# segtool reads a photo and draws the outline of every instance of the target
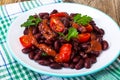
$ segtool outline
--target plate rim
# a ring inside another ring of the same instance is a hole
[[[100,68],[90,72],[87,72],[83,74],[78,73],[72,74],[58,74],[44,71],[36,69],[26,64],[22,61],[19,61],[21,60],[17,58],[14,54],[14,52],[12,52],[11,48],[10,50],[10,46],[8,40],[8,34],[10,30],[7,31],[6,43],[7,41],[7,46],[8,50],[14,59],[19,63],[28,69],[39,73],[41,74],[45,74],[50,76],[63,77],[71,77],[84,76],[90,74],[95,73],[101,70],[102,70],[107,67],[111,64],[116,60],[120,53],[120,49],[114,59],[111,61],[109,61],[111,62],[106,65]],[[63,3],[55,3],[51,4],[43,5],[42,6],[52,5],[63,4],[61,5],[66,4],[79,5],[86,6],[96,10],[109,17],[116,25],[117,26],[118,26],[119,31],[120,29],[120,28],[118,24],[116,23],[114,19],[109,16],[105,13],[100,10],[90,6],[82,4],[77,3],[73,3],[65,2]],[[40,6],[35,8],[34,8],[30,10],[24,12],[20,14],[20,16],[23,15],[25,14],[23,13],[26,13],[38,8],[42,7]],[[16,21],[17,18],[19,18],[19,15],[18,17],[13,21]],[[13,22],[12,23],[13,25]]]

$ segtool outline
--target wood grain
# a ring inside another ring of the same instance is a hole
[[[107,14],[115,20],[118,24],[120,27],[120,0],[64,0],[64,2],[71,2],[83,4],[90,6],[91,6],[100,10]]]
[[[104,12],[113,18],[118,24],[120,27],[120,0],[62,0],[65,2],[71,2],[83,4],[90,6],[91,6],[100,10]],[[0,0],[0,5],[12,3],[24,1],[30,1],[28,0]]]
[[[25,1],[29,1],[27,0],[0,0],[0,5],[8,4],[13,3]]]

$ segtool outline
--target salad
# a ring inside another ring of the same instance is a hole
[[[25,28],[23,34],[19,39],[23,47],[22,52],[28,55],[30,59],[35,61],[36,62],[41,65],[48,66],[54,69],[69,68],[78,70],[84,68],[90,68],[96,61],[97,63],[97,58],[102,52],[103,51],[108,49],[109,47],[109,45],[107,41],[103,39],[105,32],[102,28],[100,28],[97,26],[92,18],[92,17],[78,13],[72,13],[68,14],[67,12],[59,12],[58,10],[54,10],[50,13],[46,12],[38,13],[40,14],[30,15],[29,18],[20,26]]]

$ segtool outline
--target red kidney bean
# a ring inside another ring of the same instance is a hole
[[[76,38],[71,39],[74,41],[72,42],[77,42],[79,45],[79,40]]]
[[[92,64],[91,61],[91,59],[89,58],[85,58],[84,67],[86,68],[90,68]]]
[[[70,22],[68,18],[67,17],[63,17],[62,19],[61,17],[61,20],[65,27],[69,27],[70,26]]]
[[[63,33],[66,34],[68,33],[68,29],[69,28],[65,27]]]
[[[79,56],[77,56],[73,58],[73,62],[76,63],[80,60],[81,57]]]
[[[69,63],[63,63],[62,65],[65,67],[69,67]]]
[[[30,59],[34,59],[35,53],[34,52],[30,52],[28,55]]]
[[[88,56],[86,53],[82,52],[80,52],[79,55],[83,58],[87,58]]]
[[[43,13],[39,13],[40,18],[44,19],[44,16],[47,16],[45,15],[49,16],[49,13],[45,13],[47,12]]]
[[[41,54],[36,54],[34,57],[35,62],[36,60],[40,60],[41,56]]]
[[[33,14],[34,18],[38,18],[38,15],[36,13],[34,16]]]
[[[44,41],[46,44],[50,44],[48,45],[52,44],[52,41],[50,40],[46,40]]]
[[[39,33],[40,34],[41,34],[40,38],[41,40],[45,40],[45,37],[41,35],[43,34]]]
[[[91,56],[90,59],[91,59],[91,63],[96,63],[97,61],[96,57],[95,56]]]
[[[91,51],[91,54],[95,55],[96,57],[100,55],[100,51]]]
[[[93,26],[95,26],[96,25],[94,21],[92,21],[89,23]]]
[[[40,49],[37,48],[33,51],[37,54],[42,54],[44,52]]]
[[[55,62],[53,58],[49,58],[48,60],[52,63]]]
[[[63,38],[59,38],[59,42],[62,43],[64,43],[69,42]]]
[[[61,69],[62,68],[61,64],[55,63],[51,63],[50,66],[51,68],[56,69]]]
[[[47,66],[50,65],[50,61],[48,60],[40,60],[36,62],[40,63],[39,64]]]
[[[70,63],[69,67],[72,69],[76,68],[75,67],[75,64],[74,63]]]
[[[70,16],[73,17],[78,13],[71,13]]]
[[[39,40],[39,43],[44,43],[45,40]]]
[[[85,50],[87,50],[89,45],[87,43],[83,43],[82,45],[81,43],[81,48]]]
[[[104,50],[108,49],[109,46],[107,41],[103,40],[102,43],[102,49]]]
[[[34,52],[37,48],[35,47],[37,46],[32,45],[31,48]]]
[[[93,30],[98,33],[99,33],[99,28],[97,26],[93,26]]]
[[[24,36],[25,35],[29,34],[28,33],[28,28],[24,28],[26,29],[23,31]]]
[[[76,70],[83,68],[84,66],[84,60],[82,59],[80,59],[78,63],[75,65],[75,69],[78,69]]]
[[[55,9],[49,14],[54,14],[59,12]]]
[[[72,42],[73,48],[76,52],[78,49],[78,43],[76,42]]]
[[[76,53],[74,52],[76,51],[72,51],[72,53],[70,59],[72,61]]]
[[[54,47],[56,51],[59,51],[60,45],[58,40],[57,39],[54,43]]]
[[[97,39],[96,40],[101,43],[103,39],[101,38],[104,36],[97,36]]]
[[[38,40],[41,38],[41,33],[38,33],[33,36]]]
[[[103,28],[99,29],[99,33],[102,35],[106,34],[105,33],[103,29],[101,29]]]
[[[32,51],[32,48],[30,47],[28,48],[24,48],[23,47],[22,52],[26,54]]]
[[[32,33],[35,34],[39,32],[38,27],[34,27]]]
[[[44,14],[43,19],[48,19],[49,21],[49,15],[45,15]]]

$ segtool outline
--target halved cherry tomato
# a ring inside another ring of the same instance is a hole
[[[21,43],[23,46],[24,47],[31,47],[32,45],[32,41],[31,37],[28,36],[28,35],[24,35],[19,38],[19,39]]]
[[[60,49],[59,55],[58,53],[55,57],[55,61],[58,62],[68,62],[70,58],[71,53],[72,49],[71,51],[72,45],[67,43],[65,45],[64,43]]]
[[[58,17],[52,17],[50,20],[50,26],[53,31],[58,32],[62,32],[63,31],[65,27],[63,23],[62,23]]]
[[[60,12],[52,14],[51,13],[50,17],[67,17],[69,15],[65,12]]]
[[[89,33],[82,33],[78,35],[78,39],[81,43],[86,42],[90,39],[91,34]]]
[[[93,29],[92,25],[88,24],[89,25],[85,26],[86,30],[89,32],[91,32]]]

